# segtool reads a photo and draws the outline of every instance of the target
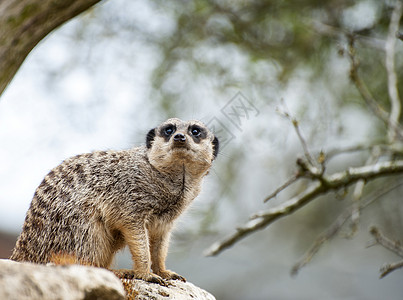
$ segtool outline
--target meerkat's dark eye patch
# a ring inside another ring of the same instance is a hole
[[[197,125],[191,125],[188,130],[190,134],[196,143],[199,142],[200,139],[206,138],[207,134],[205,130],[201,127]]]
[[[163,126],[160,131],[160,134],[167,142],[169,139],[176,130],[176,126],[173,124],[168,124],[164,126]]]

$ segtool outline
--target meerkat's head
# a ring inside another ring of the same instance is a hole
[[[195,175],[205,175],[218,153],[219,147],[218,139],[214,135],[202,122],[195,120],[185,121],[175,118],[171,118],[166,121],[157,127],[149,131],[146,138],[146,145],[148,149],[148,158],[151,164],[160,171],[170,172],[184,168]]]

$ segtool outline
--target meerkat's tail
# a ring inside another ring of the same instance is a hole
[[[50,257],[50,263],[52,263],[56,265],[71,265],[76,264],[90,266],[91,264],[82,259],[80,259],[74,254],[59,252],[57,253],[52,253]]]

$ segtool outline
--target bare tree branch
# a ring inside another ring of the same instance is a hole
[[[291,275],[295,277],[301,268],[305,266],[311,261],[314,256],[321,248],[325,242],[333,238],[340,230],[344,224],[351,216],[352,211],[350,207],[349,209],[345,210],[329,228],[317,238],[309,250],[305,254],[302,259],[293,266],[291,271]]]
[[[330,240],[338,234],[345,223],[351,218],[354,213],[353,208],[354,204],[346,209],[345,209],[343,213],[339,215],[335,222],[324,232],[317,238],[311,247],[297,263],[293,267],[291,271],[291,275],[297,275],[300,269],[308,264],[312,259],[316,253],[320,250],[324,243]],[[374,191],[367,199],[366,201],[360,203],[359,209],[362,210],[383,196],[395,189],[402,186],[403,182],[399,182],[389,187],[387,187],[379,191],[379,190]]]
[[[338,155],[354,152],[371,151],[372,151],[376,148],[377,148],[384,152],[389,152],[403,154],[403,149],[402,145],[398,144],[392,144],[394,145],[386,144],[381,144],[375,143],[373,144],[359,144],[343,148],[338,148],[328,149],[326,152],[326,161],[327,161],[333,158]]]
[[[44,0],[1,0],[0,3],[0,94],[1,95],[31,50],[46,36],[57,27],[81,13],[101,0],[66,0],[62,1]]]
[[[388,175],[403,174],[403,160],[395,161],[382,162],[372,165],[354,168],[328,176],[316,172],[315,170],[311,174],[311,169],[307,167],[306,163],[299,162],[301,170],[305,177],[316,179],[307,189],[298,195],[278,206],[255,214],[250,217],[250,221],[241,227],[237,228],[236,232],[223,239],[213,244],[205,253],[209,256],[217,255],[237,242],[252,233],[267,226],[277,220],[294,212],[318,197],[333,190],[337,190],[348,187],[360,180],[368,181]]]
[[[317,33],[341,40],[342,38],[351,33],[346,30],[345,29],[329,25],[319,21],[310,19],[306,22],[311,24],[311,28],[317,32]],[[359,33],[354,33],[355,39],[365,46],[379,50],[384,50],[384,46],[385,42],[383,39],[376,38],[358,34]]]
[[[386,124],[389,124],[389,116],[387,112],[383,109],[373,97],[365,84],[358,75],[358,71],[359,63],[356,57],[356,50],[354,45],[355,39],[354,35],[349,35],[349,48],[348,52],[350,59],[351,63],[350,72],[350,78],[355,85],[359,92],[371,111],[378,117]]]
[[[397,127],[393,126],[393,124],[398,124],[401,111],[401,105],[397,86],[398,86],[397,76],[395,69],[395,55],[396,33],[398,32],[400,20],[402,15],[402,1],[395,1],[395,6],[391,17],[387,39],[385,44],[386,62],[386,68],[388,80],[388,91],[391,104],[391,110],[389,118],[389,129],[388,136],[390,143],[395,139],[397,132],[396,133]]]
[[[386,237],[377,227],[374,226],[370,228],[370,232],[373,237],[375,238],[376,242],[399,256],[403,258],[403,248],[400,242],[398,241],[394,241]]]
[[[353,235],[358,231],[358,227],[360,219],[360,205],[361,199],[365,184],[365,180],[359,180],[356,184],[354,188],[353,197],[353,203],[351,213],[351,219],[352,223],[351,226],[351,235]]]
[[[274,198],[282,191],[298,180],[300,178],[300,174],[298,173],[296,174],[290,178],[283,184],[275,190],[275,191],[265,198],[263,202],[265,202],[265,203],[273,198]]]
[[[400,261],[395,263],[389,264],[385,264],[380,270],[381,273],[380,278],[382,278],[384,277],[393,271],[397,270],[398,269],[403,267],[403,260]]]
[[[351,229],[352,230],[351,235],[354,235],[358,230],[358,226],[360,218],[361,203],[361,199],[364,188],[366,182],[363,180],[359,180],[356,184],[354,189],[353,196],[353,203],[352,207],[351,218],[352,222]],[[368,165],[376,163],[379,158],[381,154],[381,152],[380,148],[375,146],[372,150],[370,157],[366,160],[366,165]]]
[[[297,134],[299,140],[301,144],[304,151],[304,154],[308,161],[313,167],[314,165],[315,167],[316,163],[314,159],[310,153],[307,143],[302,134],[299,127],[299,122],[295,118],[291,118],[293,119],[291,120]]]
[[[241,227],[239,227],[235,233],[212,245],[204,254],[208,256],[213,256],[218,254],[248,235],[260,229],[262,229],[271,223],[280,218],[290,214],[305,204],[309,202],[317,196],[321,194],[321,184],[317,183],[307,188],[303,193],[296,197],[291,199],[282,205],[280,205],[275,208],[268,211],[262,212],[262,216],[258,214],[251,216],[250,221]]]
[[[390,120],[389,115],[378,103],[374,98],[363,81],[358,74],[359,63],[356,57],[356,50],[354,46],[355,36],[351,35],[349,37],[349,49],[348,53],[350,58],[351,63],[350,72],[350,79],[354,84],[369,108],[377,117],[383,121],[388,128],[391,128],[402,141],[403,138],[403,131],[401,125],[397,122]]]
[[[284,100],[282,98],[282,102],[284,107],[284,111],[280,111],[278,108],[277,110],[280,114],[289,120],[292,124],[295,130],[302,147],[304,152],[304,154],[309,163],[314,166],[317,165],[315,161],[310,153],[307,143],[301,132],[299,127],[299,123],[297,119],[291,115],[287,106]]]
[[[370,233],[374,236],[376,243],[381,245],[385,248],[391,251],[401,257],[403,257],[403,248],[400,242],[398,241],[394,241],[385,236],[377,227],[373,226],[370,230]],[[381,273],[380,278],[384,277],[393,271],[403,267],[403,260],[399,261],[400,262],[389,264],[385,264],[385,265],[381,267],[380,271]]]

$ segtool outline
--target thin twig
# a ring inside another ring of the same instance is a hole
[[[356,50],[354,44],[355,38],[352,34],[349,37],[349,49],[348,53],[350,58],[351,63],[350,72],[350,79],[354,84],[369,108],[377,117],[383,121],[388,128],[392,128],[396,134],[401,139],[403,139],[402,129],[399,123],[395,122],[391,122],[389,118],[389,114],[382,108],[374,98],[367,87],[358,74],[358,69],[359,63],[356,57]]]
[[[263,202],[265,203],[273,198],[274,198],[282,191],[295,182],[300,178],[300,174],[298,173],[297,173],[290,178],[283,184],[279,187],[273,192],[268,196],[265,198]]]
[[[356,51],[354,43],[356,38],[351,34],[349,37],[349,48],[348,52],[351,63],[350,70],[350,78],[355,85],[364,100],[372,112],[384,122],[387,124],[389,123],[388,117],[388,113],[381,107],[373,97],[369,91],[365,84],[358,75],[358,71],[359,63],[356,57]]]
[[[398,85],[397,77],[395,67],[395,56],[396,34],[398,32],[400,20],[403,12],[402,7],[402,1],[396,1],[393,12],[391,17],[387,39],[385,45],[385,57],[386,67],[388,82],[388,91],[391,104],[391,110],[389,118],[389,125],[388,138],[391,143],[396,137],[396,130],[397,128],[392,125],[398,123],[401,111],[401,104],[397,87]]]
[[[398,241],[394,241],[385,236],[377,227],[374,226],[370,228],[370,232],[375,239],[377,243],[381,245],[385,248],[391,251],[397,255],[401,257],[403,257],[403,248],[400,242]]]
[[[337,234],[344,224],[351,216],[351,208],[344,211],[328,229],[317,238],[309,250],[304,254],[303,258],[292,267],[291,274],[293,276],[297,275],[300,269],[305,266],[311,261],[314,256],[321,248],[325,242],[333,238]]]
[[[299,122],[295,118],[291,118],[293,119],[291,120],[296,132],[299,139],[304,152],[304,154],[308,161],[312,166],[316,166],[317,165],[315,161],[309,151],[308,146],[300,130],[299,126]]]
[[[365,181],[363,180],[359,180],[356,184],[354,188],[353,197],[353,203],[351,213],[351,222],[352,220],[351,229],[351,236],[354,236],[357,231],[358,231],[358,227],[360,219],[360,204],[363,191],[365,185]]]
[[[394,241],[385,236],[377,227],[373,226],[372,228],[371,226],[370,232],[374,237],[376,242],[381,245],[385,248],[391,251],[397,255],[401,257],[403,257],[403,248],[400,242],[398,241]],[[403,267],[403,260],[396,263],[388,264],[383,265],[380,270],[381,273],[380,278],[384,277],[393,271]]]
[[[388,144],[378,144],[374,143],[376,144],[360,144],[343,148],[333,148],[326,151],[326,160],[328,161],[338,155],[354,152],[369,151],[373,151],[374,148],[378,148],[382,151],[390,151],[394,153],[398,153],[403,154],[403,147],[400,146],[402,145],[396,144],[392,145]]]
[[[320,34],[324,35],[340,40],[349,33],[345,29],[329,25],[319,21],[310,19],[306,21],[311,24],[311,28]],[[372,37],[355,33],[355,39],[365,46],[367,48],[373,48],[379,50],[384,50],[385,41],[382,39]]]
[[[400,261],[395,263],[389,264],[385,264],[380,270],[381,273],[380,278],[382,278],[384,277],[393,271],[397,270],[398,269],[403,267],[403,260]]]
[[[302,147],[303,148],[304,154],[307,160],[311,165],[315,166],[317,165],[315,161],[310,153],[307,143],[301,132],[299,127],[299,123],[297,119],[291,115],[287,106],[284,100],[285,99],[281,99],[283,104],[284,110],[283,112],[278,111],[286,118],[291,121],[292,124],[295,130]]]
[[[365,185],[365,181],[363,180],[359,180],[356,184],[354,189],[353,196],[353,202],[351,215],[351,219],[352,223],[351,226],[351,236],[353,236],[358,230],[358,226],[360,218],[361,203],[361,199],[363,191]],[[370,157],[366,161],[365,165],[370,165],[376,163],[379,158],[381,154],[381,152],[380,148],[375,146],[372,150]]]
[[[283,203],[273,208],[259,212],[251,216],[250,221],[240,227],[232,234],[222,240],[215,243],[206,251],[206,255],[212,256],[218,254],[255,231],[262,229],[277,220],[294,212],[318,197],[333,190],[338,190],[349,186],[362,179],[368,181],[388,175],[403,174],[403,160],[393,161],[383,162],[372,165],[354,168],[351,168],[343,172],[336,173],[329,176],[321,175],[321,179],[314,182],[298,195]],[[312,177],[317,177],[317,174],[312,174]]]

